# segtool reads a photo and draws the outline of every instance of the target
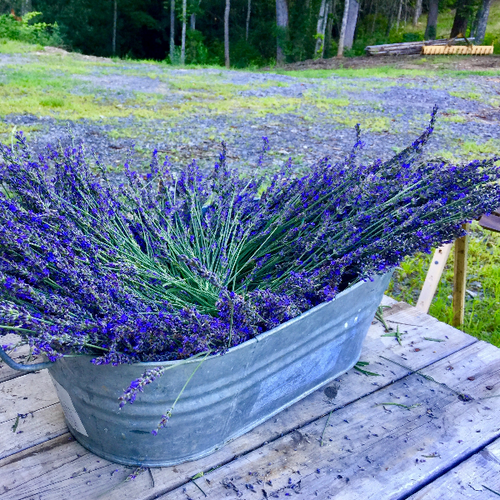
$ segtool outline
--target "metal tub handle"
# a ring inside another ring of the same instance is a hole
[[[32,372],[40,370],[46,368],[47,368],[54,364],[51,362],[45,362],[28,365],[22,364],[15,362],[0,346],[0,358],[10,367],[16,370],[24,372]]]

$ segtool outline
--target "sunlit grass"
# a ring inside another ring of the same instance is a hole
[[[457,97],[464,99],[479,101],[482,101],[482,96],[480,93],[474,92],[453,91],[449,91],[449,95]]]
[[[38,124],[34,125],[24,125],[21,127],[17,127],[7,123],[0,121],[0,140],[4,143],[10,143],[13,139],[14,133],[17,131],[22,130],[26,137],[30,139],[32,133],[39,132],[42,128],[42,126]]]
[[[468,140],[464,141],[460,139],[456,139],[456,146],[454,150],[442,150],[435,154],[435,156],[451,162],[457,162],[483,158],[487,157],[491,157],[496,155],[500,155],[500,140],[496,139],[492,139],[480,142],[481,141]]]
[[[0,53],[8,54],[12,54],[27,53],[38,51],[43,49],[43,46],[39,45],[26,43],[18,41],[0,38]]]
[[[397,79],[405,77],[411,78],[420,77],[426,77],[439,78],[445,76],[460,78],[471,76],[496,76],[500,75],[500,70],[495,69],[489,70],[454,70],[446,67],[441,69],[439,67],[440,63],[450,66],[461,58],[466,56],[438,56],[425,58],[425,62],[437,65],[435,69],[410,69],[398,68],[390,65],[367,68],[316,69],[291,71],[283,70],[273,70],[274,73],[302,78],[311,78],[326,79],[334,77],[347,78],[384,78]],[[419,64],[417,59],[414,64]]]

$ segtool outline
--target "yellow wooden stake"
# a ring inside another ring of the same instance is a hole
[[[454,272],[453,295],[453,315],[452,326],[459,326],[463,324],[464,320],[465,297],[466,289],[467,262],[468,248],[468,236],[465,236],[455,241],[454,259]],[[468,231],[470,228],[470,224],[464,224],[463,228]]]
[[[424,283],[417,302],[416,308],[427,314],[438,286],[450,252],[452,245],[450,242],[450,244],[446,244],[436,249],[428,271]]]

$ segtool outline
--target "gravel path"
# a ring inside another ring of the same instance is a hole
[[[194,158],[205,164],[215,159],[222,139],[228,143],[231,160],[247,167],[256,166],[263,136],[269,137],[271,152],[264,164],[269,166],[281,163],[292,156],[299,165],[305,165],[327,154],[336,159],[348,152],[354,141],[353,125],[360,121],[363,131],[365,159],[386,158],[411,142],[426,125],[434,103],[440,106],[441,116],[429,152],[468,159],[500,150],[500,77],[492,76],[429,76],[406,75],[399,78],[331,76],[327,78],[307,78],[277,74],[213,69],[174,69],[162,64],[101,60],[80,62],[77,57],[61,55],[25,54],[21,56],[0,53],[0,83],[9,83],[16,72],[57,63],[61,75],[73,82],[65,88],[65,99],[82,96],[99,103],[107,111],[103,117],[94,114],[76,118],[58,116],[58,110],[34,108],[19,114],[8,113],[1,116],[4,127],[30,128],[30,142],[40,151],[46,143],[68,142],[68,129],[78,139],[83,139],[112,165],[119,165],[134,144],[137,160],[143,162],[154,147],[181,165]],[[147,117],[136,116],[144,105],[153,112]],[[78,66],[85,63],[85,72]]]

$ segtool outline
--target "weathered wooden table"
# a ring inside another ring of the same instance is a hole
[[[46,372],[19,376],[3,365],[0,372],[0,499],[135,499],[214,499],[237,498],[255,500],[301,496],[306,499],[450,499],[466,498],[482,500],[495,499],[500,495],[500,350],[442,323],[410,306],[385,299],[393,307],[385,310],[386,323],[402,332],[400,346],[395,336],[384,336],[384,327],[377,321],[370,329],[361,358],[370,364],[361,368],[379,375],[367,375],[355,369],[208,457],[173,467],[140,471],[111,463],[85,450],[68,434],[57,397]]]

